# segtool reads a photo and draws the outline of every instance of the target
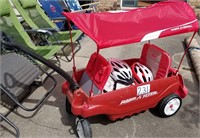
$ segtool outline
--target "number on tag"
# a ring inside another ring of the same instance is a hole
[[[146,84],[148,85],[138,86],[137,89],[137,95],[142,95],[150,92],[150,84]]]

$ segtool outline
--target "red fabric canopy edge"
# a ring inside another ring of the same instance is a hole
[[[178,34],[198,31],[199,28],[197,19],[193,10],[186,2],[179,2],[168,1],[164,2],[160,2],[145,8],[139,8],[126,12],[122,12],[112,13],[108,12],[96,13],[73,13],[63,12],[63,14],[69,19],[82,31],[95,41],[99,49],[127,44],[137,42],[145,41],[159,38]]]

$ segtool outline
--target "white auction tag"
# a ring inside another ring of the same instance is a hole
[[[148,84],[146,85],[138,86],[137,89],[137,95],[142,95],[150,92],[150,84]]]

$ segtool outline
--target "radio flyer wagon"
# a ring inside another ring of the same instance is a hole
[[[77,117],[75,121],[76,131],[79,137],[92,137],[92,132],[87,118],[92,116],[104,114],[111,120],[115,120],[138,113],[151,108],[156,108],[159,114],[164,117],[169,117],[175,114],[181,106],[181,101],[188,93],[188,91],[184,84],[182,77],[179,73],[180,66],[192,40],[195,34],[199,30],[198,22],[192,9],[187,3],[183,2],[161,2],[145,8],[137,9],[128,12],[112,13],[93,13],[89,14],[77,13],[63,13],[67,18],[74,22],[76,26],[96,42],[98,51],[92,54],[86,67],[81,70],[76,70],[74,59],[73,76],[70,76],[64,71],[57,66],[46,60],[29,49],[18,45],[2,42],[11,47],[18,49],[51,68],[65,78],[66,82],[63,83],[62,90],[66,97],[66,109],[68,113],[71,113]],[[133,58],[124,60],[125,63],[130,66],[135,82],[125,87],[109,91],[104,91],[110,75],[112,71],[112,67],[104,57],[100,55],[100,50],[106,48],[137,42],[141,42],[144,41],[149,41],[143,47],[140,58]],[[151,44],[149,40],[156,39],[164,37],[188,32],[194,32],[189,44],[187,46],[179,65],[177,69],[171,67],[171,59],[168,53],[153,44]],[[153,80],[141,82],[138,78],[137,74],[134,74],[136,64],[142,64],[149,67],[153,74]]]
[[[74,81],[78,83],[80,87],[75,90],[71,90],[71,85],[68,81],[63,84],[62,90],[66,97],[66,109],[68,113],[72,113],[77,117],[75,123],[77,133],[79,137],[92,137],[92,132],[89,123],[86,118],[97,115],[104,114],[111,120],[115,120],[138,113],[151,108],[156,108],[161,116],[166,117],[172,116],[178,111],[181,106],[181,101],[188,93],[188,91],[184,84],[182,77],[179,73],[180,66],[189,46],[188,45],[177,69],[171,67],[171,59],[168,53],[153,44],[151,44],[149,40],[190,32],[194,32],[193,37],[198,30],[198,22],[192,8],[187,3],[180,1],[164,1],[145,8],[140,8],[125,12],[109,13],[109,12],[85,14],[81,13],[62,13],[81,30],[92,39],[96,42],[97,48],[97,52],[91,55],[90,59],[85,69],[77,71],[74,62],[73,75]],[[104,92],[104,87],[109,78],[112,68],[108,62],[100,53],[101,49],[109,48],[143,41],[149,41],[144,45],[140,58],[135,58],[123,60],[134,70],[135,63],[141,63],[147,66],[153,73],[154,78],[152,81],[142,82],[137,81],[137,76],[132,75],[136,81],[135,83],[126,87],[108,92]]]

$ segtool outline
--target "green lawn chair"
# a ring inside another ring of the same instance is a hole
[[[70,36],[70,32],[68,31],[58,31],[59,29],[49,18],[44,12],[39,5],[36,0],[11,0],[14,5],[28,25],[29,26],[33,29],[46,29],[50,31],[55,31],[54,35],[49,38],[51,41],[55,41],[55,43],[60,42],[58,43],[63,43],[67,44],[71,43]],[[83,34],[82,31],[78,30],[72,30],[72,41],[78,43],[80,48],[80,44],[78,41],[82,35]],[[54,39],[56,38],[57,40]]]
[[[42,56],[47,59],[51,59],[56,53],[60,51],[62,47],[57,45],[51,46],[36,46],[31,39],[19,21],[11,6],[9,2],[9,0],[0,0],[0,26],[1,31],[6,33],[7,34],[12,37],[13,41],[14,41],[19,44],[26,46],[33,50],[38,54]]]

